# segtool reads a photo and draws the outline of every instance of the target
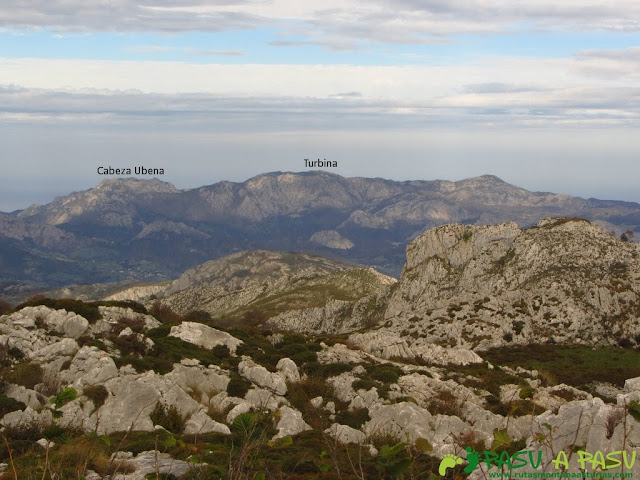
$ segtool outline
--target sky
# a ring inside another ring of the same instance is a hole
[[[320,2],[298,0],[12,0],[0,3],[0,211],[10,211],[94,186],[106,177],[97,173],[97,167],[164,169],[161,179],[182,188],[193,188],[223,180],[240,181],[268,171],[305,171],[304,158],[336,161],[339,167],[325,169],[344,176],[384,177],[398,180],[433,179],[459,180],[488,173],[530,190],[640,202],[640,1],[634,0],[327,0]]]

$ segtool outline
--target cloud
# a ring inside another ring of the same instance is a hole
[[[430,128],[538,128],[551,129],[570,126],[591,128],[640,127],[640,87],[630,88],[577,87],[554,89],[498,88],[474,90],[422,100],[365,98],[356,91],[330,95],[324,98],[297,97],[288,95],[242,96],[185,93],[173,94],[145,93],[135,91],[67,90],[62,91],[13,87],[0,88],[0,121],[5,124],[76,124],[85,127],[153,130],[162,125],[180,131],[253,132],[334,131],[397,131]]]
[[[419,44],[448,41],[445,37],[452,35],[506,33],[526,29],[530,30],[640,32],[640,3],[635,0],[614,0],[607,2],[591,0],[473,0],[327,0],[322,3],[287,0],[136,0],[114,0],[107,2],[88,2],[84,0],[23,0],[16,6],[15,2],[0,7],[0,27],[15,29],[48,28],[64,31],[110,31],[129,32],[152,31],[169,33],[199,31],[212,32],[241,29],[274,28],[285,37],[275,41],[273,45],[320,44],[332,49],[352,49],[371,43]]]
[[[0,6],[0,25],[16,29],[51,28],[63,31],[115,31],[124,32],[149,31],[172,32],[203,31],[217,31],[252,28],[264,24],[266,19],[251,13],[238,11],[238,7],[253,3],[249,2],[219,1],[145,0],[130,1],[126,0],[114,0],[107,2],[88,2],[81,0],[25,0],[15,4],[4,4]],[[198,11],[205,6],[207,11]]]
[[[637,84],[640,79],[640,47],[632,47],[627,49],[617,50],[587,50],[576,53],[575,61],[572,67],[577,74],[587,77],[593,77],[619,83],[623,82],[632,85]]]

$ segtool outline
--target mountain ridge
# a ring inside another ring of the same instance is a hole
[[[0,275],[0,294],[18,296],[71,284],[120,282],[125,281],[152,282],[168,280],[191,267],[238,251],[260,249],[303,252],[325,256],[375,268],[388,275],[398,276],[404,263],[406,243],[430,228],[449,223],[484,225],[512,221],[525,228],[551,216],[584,217],[619,235],[626,230],[640,231],[640,203],[587,199],[546,192],[532,192],[510,184],[493,175],[484,175],[454,182],[443,180],[417,180],[397,181],[380,178],[346,177],[323,171],[305,172],[271,172],[255,176],[243,182],[222,181],[211,185],[184,190],[157,179],[112,178],[103,180],[96,187],[57,198],[49,204],[32,206],[22,211],[0,214],[0,244],[7,246],[0,254],[0,264],[6,267]]]

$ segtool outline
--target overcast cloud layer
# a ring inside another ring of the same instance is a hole
[[[30,0],[0,7],[0,165],[10,187],[0,192],[0,210],[9,211],[98,183],[97,165],[162,167],[167,172],[162,179],[187,188],[224,179],[241,180],[268,170],[303,170],[303,158],[327,158],[340,162],[334,173],[402,179],[463,178],[488,172],[530,189],[640,201],[637,191],[640,110],[640,1],[430,0],[325,1],[212,1],[162,0],[58,1]]]

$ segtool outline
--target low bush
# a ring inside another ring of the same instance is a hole
[[[227,386],[227,392],[229,396],[237,397],[242,399],[246,395],[249,390],[251,383],[237,374],[232,374],[229,382]]]
[[[83,395],[90,399],[94,405],[96,410],[100,408],[105,402],[108,397],[108,392],[105,386],[100,384],[96,385],[89,385],[83,388]]]
[[[32,362],[23,362],[17,364],[10,369],[8,367],[3,373],[3,378],[6,382],[24,386],[25,388],[33,389],[38,384],[43,382],[43,369],[39,364]]]
[[[143,340],[139,338],[137,334],[131,335],[112,335],[110,338],[113,343],[123,356],[144,356],[147,350],[147,345]]]
[[[150,418],[154,425],[160,425],[168,431],[174,433],[179,434],[183,432],[187,420],[181,416],[175,405],[168,406],[160,402],[158,402],[151,413]]]
[[[349,426],[353,428],[358,429],[365,423],[371,419],[367,408],[357,408],[350,410],[345,410],[337,412],[335,420],[337,423]]]
[[[460,401],[450,390],[442,390],[429,400],[427,407],[427,410],[433,415],[439,414],[453,416],[462,417],[462,406]]]
[[[0,418],[1,418],[8,413],[15,411],[21,411],[25,409],[26,405],[22,402],[6,396],[0,394]]]
[[[365,367],[369,376],[373,379],[380,381],[384,383],[396,383],[401,375],[405,374],[404,373],[401,368],[391,364],[373,364],[373,365]]]

